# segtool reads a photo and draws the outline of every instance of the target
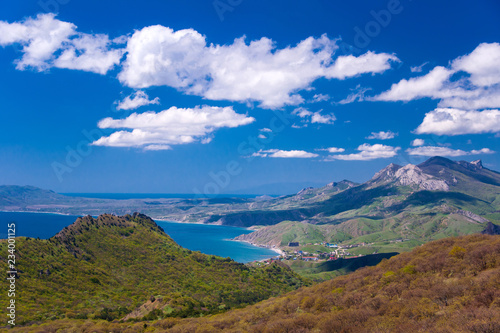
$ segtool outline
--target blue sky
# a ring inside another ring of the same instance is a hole
[[[238,0],[197,1],[109,1],[45,0],[4,2],[0,6],[0,122],[0,184],[33,185],[61,192],[141,192],[214,194],[253,191],[274,186],[276,192],[306,185],[317,185],[344,179],[363,182],[389,163],[415,164],[435,155],[469,161],[479,159],[490,169],[500,170],[500,43],[500,4],[496,1],[367,1],[260,1]]]

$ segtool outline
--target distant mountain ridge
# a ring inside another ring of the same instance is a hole
[[[253,233],[239,236],[238,239],[266,246],[284,246],[290,241],[299,241],[303,243],[331,242],[364,243],[374,243],[373,250],[394,251],[401,251],[427,241],[448,236],[456,236],[479,232],[485,229],[489,222],[500,224],[500,173],[484,168],[480,160],[469,162],[462,161],[456,162],[440,157],[434,157],[418,165],[400,166],[393,163],[378,172],[368,182],[347,188],[342,191],[332,194],[330,198],[311,204],[305,204],[290,211],[284,211],[280,223],[263,228]],[[310,226],[298,228],[309,231],[304,233],[296,232],[298,222]],[[232,224],[233,215],[221,217],[228,224]],[[395,240],[407,240],[407,243],[383,243]],[[291,211],[301,215],[296,218],[288,218]],[[272,214],[268,211],[262,211],[261,215]],[[273,210],[274,215],[279,214]]]
[[[79,198],[62,196],[42,189],[37,197],[33,188],[17,193],[12,188],[0,187],[0,210],[41,211],[98,215],[104,212],[119,214],[129,214],[136,210],[156,218],[184,222],[198,222],[245,227],[261,225],[273,228],[273,234],[280,232],[278,224],[289,221],[311,224],[320,229],[325,241],[378,243],[400,239],[416,240],[416,244],[441,237],[462,235],[483,231],[488,221],[500,225],[500,173],[485,168],[480,160],[471,162],[461,161],[456,162],[442,157],[433,157],[420,164],[402,166],[391,164],[378,172],[368,182],[357,184],[346,180],[331,183],[319,188],[305,188],[296,194],[272,198],[268,197],[252,198],[140,199],[120,200]],[[252,239],[258,244],[269,245],[258,239]],[[256,237],[251,234],[243,237]],[[33,193],[27,196],[25,192]]]

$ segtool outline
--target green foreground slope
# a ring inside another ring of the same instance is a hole
[[[140,318],[154,309],[152,317],[169,315],[181,317],[220,312],[231,308],[244,306],[300,287],[307,282],[285,267],[277,264],[261,268],[252,268],[229,259],[206,255],[181,248],[148,216],[137,214],[124,216],[102,215],[95,219],[89,216],[81,218],[48,240],[43,240],[20,237],[16,239],[16,258],[19,275],[16,283],[17,291],[17,325],[63,318],[99,318],[111,320],[123,317],[155,297],[156,307],[136,310],[129,318]],[[6,262],[7,242],[3,239],[0,243],[1,260]],[[5,308],[7,300],[2,296],[0,307]],[[4,279],[4,290],[8,289]]]
[[[113,323],[102,321],[62,320],[48,323],[37,327],[15,329],[11,332],[46,332],[50,331],[71,332],[83,329],[89,332],[281,332],[374,332],[432,332],[437,333],[500,332],[500,236],[472,235],[463,237],[443,239],[426,244],[410,252],[398,255],[375,266],[358,270],[351,274],[333,279],[314,286],[300,289],[279,297],[267,300],[251,306],[212,316],[185,319],[171,318],[146,323]]]

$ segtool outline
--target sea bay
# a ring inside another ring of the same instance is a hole
[[[257,260],[273,257],[277,255],[274,251],[264,248],[260,248],[243,242],[231,241],[230,239],[242,234],[246,234],[252,232],[244,228],[223,226],[186,223],[181,223],[166,221],[156,221],[165,231],[169,235],[181,246],[194,251],[199,251],[206,254],[211,254],[224,257],[229,257],[236,261],[244,263]],[[35,238],[47,239],[53,236],[63,228],[73,223],[79,216],[44,213],[10,212],[0,212],[0,220],[1,224],[0,235],[2,239],[7,238],[7,224],[14,222],[16,225],[16,236],[23,236]]]

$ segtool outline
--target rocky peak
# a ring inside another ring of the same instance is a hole
[[[303,195],[308,193],[315,188],[311,187],[308,187],[306,188],[305,188],[299,191],[296,195],[298,196]]]
[[[430,175],[425,173],[416,165],[409,164],[403,167],[402,167],[395,172],[394,176],[399,183],[400,184],[406,186],[412,186],[416,185],[421,190],[440,190],[445,191],[449,190],[448,184],[444,180],[436,178]]]
[[[392,163],[386,167],[378,172],[372,177],[372,181],[380,182],[381,181],[393,180],[397,171],[401,168],[401,166],[393,163]]]

